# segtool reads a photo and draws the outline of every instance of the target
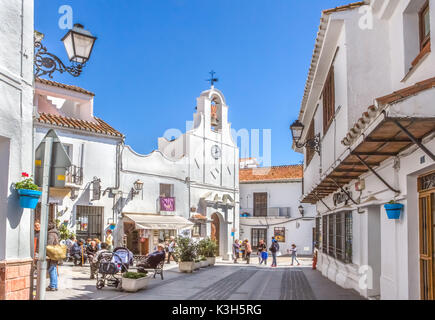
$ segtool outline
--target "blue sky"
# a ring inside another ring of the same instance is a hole
[[[74,23],[81,23],[98,38],[90,61],[80,78],[56,74],[52,80],[83,87],[96,93],[94,109],[95,114],[126,135],[126,143],[132,146],[137,152],[145,154],[157,148],[157,140],[168,128],[177,128],[185,132],[186,121],[192,120],[197,96],[210,87],[206,80],[211,69],[215,70],[220,81],[216,87],[223,91],[229,106],[229,118],[234,129],[272,129],[272,165],[301,163],[302,156],[292,151],[289,125],[297,118],[322,10],[351,2],[350,0],[214,0],[72,0],[35,0],[35,28],[45,34],[44,43],[50,51],[67,61],[63,44],[59,41],[66,32],[58,27],[60,5],[72,6]]]

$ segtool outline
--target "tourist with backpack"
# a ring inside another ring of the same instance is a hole
[[[268,249],[271,251],[273,260],[272,263],[271,267],[277,267],[277,261],[276,259],[277,253],[279,250],[279,245],[277,241],[276,242],[275,237],[272,237],[272,243],[270,248]]]

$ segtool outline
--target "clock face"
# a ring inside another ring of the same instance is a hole
[[[218,159],[220,158],[222,153],[220,147],[218,145],[214,145],[211,150],[212,157],[217,160]]]

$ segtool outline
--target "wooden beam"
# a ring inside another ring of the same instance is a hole
[[[366,142],[381,143],[399,142],[400,143],[411,143],[413,142],[409,139],[403,138],[374,138],[368,137],[364,140]]]
[[[395,156],[399,153],[397,152],[378,152],[374,151],[376,152],[352,152],[352,155],[363,156]]]
[[[356,173],[364,173],[368,171],[369,170],[359,169],[334,169],[334,172],[349,173],[355,172]]]
[[[359,162],[343,162],[339,165],[348,166],[361,166],[365,167],[361,164],[361,162],[357,161]],[[367,162],[369,165],[374,166],[378,166],[381,164],[378,162]]]

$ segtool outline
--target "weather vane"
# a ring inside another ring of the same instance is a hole
[[[213,71],[209,72],[211,76],[211,78],[206,80],[206,81],[210,82],[212,87],[214,86],[214,83],[219,81],[219,79],[214,77],[214,75],[217,73],[212,70]]]

